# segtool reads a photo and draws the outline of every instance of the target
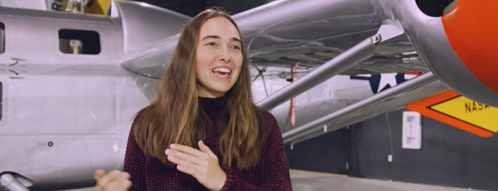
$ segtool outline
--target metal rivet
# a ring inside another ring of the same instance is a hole
[[[53,145],[53,142],[51,141],[50,141],[46,144],[50,147],[54,146]]]
[[[381,38],[380,34],[379,34],[372,36],[371,40],[372,38],[372,43],[375,44],[376,44],[380,43],[381,39]]]

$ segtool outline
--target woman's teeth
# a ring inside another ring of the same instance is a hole
[[[230,69],[226,68],[217,68],[213,69],[213,72],[227,73],[230,74],[231,73]]]

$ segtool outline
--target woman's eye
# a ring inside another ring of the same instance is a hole
[[[215,43],[213,42],[209,42],[211,43],[207,43],[206,45],[211,46],[215,46]]]
[[[236,46],[231,47],[236,50],[240,50],[241,48],[239,46],[235,45]]]

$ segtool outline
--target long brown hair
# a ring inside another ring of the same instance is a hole
[[[204,123],[208,119],[198,102],[195,60],[196,50],[201,27],[208,19],[216,17],[223,17],[229,20],[236,28],[240,32],[236,24],[227,13],[217,8],[205,10],[190,20],[182,30],[178,44],[173,55],[169,66],[162,78],[156,98],[150,105],[140,111],[135,120],[134,132],[138,145],[147,155],[155,157],[167,165],[171,165],[164,153],[171,143],[186,145],[191,147],[198,148],[197,142],[204,139],[206,135]],[[254,105],[251,90],[250,73],[248,67],[247,54],[242,43],[243,62],[239,76],[233,87],[224,95],[226,100],[226,108],[219,120],[220,150],[223,157],[223,164],[241,170],[249,169],[257,165],[262,153],[262,148],[268,134],[268,130],[262,117],[260,108]]]

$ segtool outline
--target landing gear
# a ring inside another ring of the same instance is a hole
[[[10,191],[29,191],[14,175],[9,173],[5,173],[5,174],[0,175],[0,190],[2,187]]]

